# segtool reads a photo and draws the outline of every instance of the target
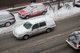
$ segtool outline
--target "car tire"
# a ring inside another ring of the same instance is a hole
[[[25,19],[29,19],[29,16],[26,16]]]
[[[12,24],[10,22],[6,22],[5,25],[7,27],[8,27]]]
[[[45,31],[48,33],[52,31],[52,30],[53,29],[49,28]]]
[[[26,40],[30,37],[27,35],[26,35],[22,38],[25,40]]]

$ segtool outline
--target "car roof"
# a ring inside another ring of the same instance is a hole
[[[5,10],[1,10],[0,13],[0,15],[7,14],[9,14],[9,12]]]
[[[43,17],[35,17],[37,18],[28,19],[27,21],[31,23],[32,24],[34,24],[45,21],[50,19],[51,18]]]

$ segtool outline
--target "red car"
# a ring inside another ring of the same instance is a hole
[[[33,4],[29,5],[24,9],[20,10],[18,13],[21,19],[22,18],[29,18],[35,16],[42,15],[40,14],[45,14],[47,11],[47,7],[42,4],[43,3],[39,3],[37,4]]]

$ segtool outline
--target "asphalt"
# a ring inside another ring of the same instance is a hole
[[[55,29],[53,29],[55,30],[49,33],[44,33],[34,36],[27,40],[19,40],[13,37],[13,36],[12,32],[7,33],[5,34],[1,34],[6,36],[0,37],[0,53],[80,53],[80,51],[76,51],[69,46],[66,42],[67,41],[65,41],[68,36],[68,34],[72,32],[72,31],[79,30],[80,30],[79,26],[80,28],[80,15],[76,15],[74,16],[73,16],[69,18],[63,19],[65,20],[57,21],[56,24],[57,25]]]

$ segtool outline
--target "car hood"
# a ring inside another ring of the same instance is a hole
[[[28,13],[24,10],[20,10],[19,13],[21,15],[26,15]]]
[[[18,35],[20,35],[25,33],[29,30],[27,29],[22,25],[14,29],[14,32]]]

